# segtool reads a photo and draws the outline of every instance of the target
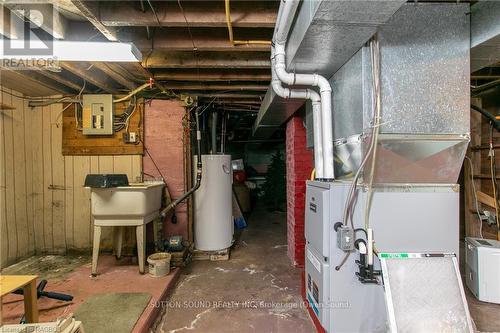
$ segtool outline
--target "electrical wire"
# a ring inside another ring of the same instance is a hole
[[[128,134],[128,123],[130,118],[135,111],[136,107],[136,97],[132,96],[126,109],[120,115],[116,115],[114,116],[113,127],[114,132],[118,132],[124,129],[126,129]]]
[[[353,214],[353,210],[355,206],[357,183],[367,161],[371,156],[371,166],[370,179],[368,183],[368,188],[367,199],[365,208],[364,227],[365,233],[369,226],[369,214],[371,206],[372,188],[376,155],[376,144],[378,140],[378,136],[380,125],[380,92],[379,59],[379,45],[376,36],[370,42],[372,70],[373,109],[372,132],[369,147],[356,173],[349,189],[344,208],[343,223],[346,226],[351,220],[351,226],[354,230]],[[347,260],[349,256],[348,254],[335,269],[340,270]]]
[[[495,221],[498,228],[500,226],[499,215],[498,198],[497,193],[496,172],[496,168],[495,153],[493,147],[493,124],[490,123],[489,138],[489,153],[488,155],[490,159],[490,164],[491,178],[493,190],[493,194],[495,209]]]
[[[144,150],[151,160],[154,166],[164,182],[166,179],[163,175],[158,166],[156,163],[156,162],[150,153],[148,148],[144,147]],[[151,176],[150,174],[149,176]],[[144,175],[144,172],[143,173]]]
[[[370,44],[372,68],[372,82],[374,94],[373,101],[375,110],[374,125],[372,142],[372,150],[370,174],[367,191],[367,197],[365,211],[365,230],[369,230],[369,217],[373,195],[372,191],[375,169],[376,158],[378,137],[380,129],[381,105],[380,76],[380,53],[379,44],[375,34],[375,38],[371,40]]]
[[[145,83],[131,91],[130,93],[123,97],[112,101],[114,102],[112,103],[118,103],[129,100],[130,99],[138,93],[151,85],[149,84],[151,83],[147,82]]]
[[[158,26],[161,26],[161,23],[155,9],[154,8],[150,0],[146,0],[153,13],[158,24]]]
[[[208,105],[206,105],[204,109],[200,112],[199,112],[198,116],[201,116],[207,108],[211,106],[210,105],[218,98],[216,97],[214,97]]]
[[[471,174],[471,180],[473,191],[475,203],[475,207],[476,211],[479,221],[479,234],[481,238],[485,238],[483,237],[482,228],[482,221],[479,208],[479,204],[477,196],[477,192],[475,184],[474,175],[474,170],[472,161],[470,157],[469,156],[465,156],[465,157],[468,161]]]
[[[197,49],[196,45],[195,44],[194,40],[190,27],[189,23],[186,16],[183,8],[181,4],[180,0],[177,0],[178,5],[184,18],[188,32],[190,36],[193,47],[193,50],[196,51]]]
[[[346,262],[349,257],[351,253],[351,251],[350,251],[346,252],[346,253],[344,257],[339,264],[340,265],[335,266],[335,270],[338,271],[339,271]]]

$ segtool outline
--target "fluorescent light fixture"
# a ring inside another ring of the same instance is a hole
[[[142,59],[142,53],[137,49],[133,43],[109,42],[77,41],[54,40],[50,42],[53,50],[49,51],[50,46],[39,40],[32,40],[28,41],[22,40],[4,40],[0,42],[0,59],[41,59],[54,58],[60,61],[121,62],[140,62]],[[7,51],[6,46],[9,48]]]

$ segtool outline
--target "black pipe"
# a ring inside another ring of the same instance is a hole
[[[215,110],[212,114],[212,118],[211,137],[211,153],[213,154],[217,154],[217,130],[218,116],[218,112],[216,111]]]
[[[202,174],[202,170],[201,147],[201,134],[199,126],[198,110],[196,110],[195,113],[197,144],[197,161],[196,180],[195,185],[189,190],[179,198],[172,202],[165,208],[159,214],[164,218],[168,212],[176,207],[180,203],[191,195],[199,188],[201,184]]]
[[[496,119],[496,117],[487,111],[477,106],[471,104],[471,109],[480,113],[489,120],[493,127],[498,131],[500,131],[500,121]]]

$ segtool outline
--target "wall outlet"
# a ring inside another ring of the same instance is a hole
[[[138,141],[138,136],[136,132],[131,132],[127,133],[123,133],[123,139],[124,143],[137,143]]]

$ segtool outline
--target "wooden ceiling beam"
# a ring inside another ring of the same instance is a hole
[[[159,28],[153,27],[150,29],[157,29],[152,34],[152,38],[148,40],[144,29],[128,28],[124,31],[120,33],[120,40],[133,42],[138,49],[144,51],[157,50],[180,51],[193,51],[193,44],[198,51],[230,51],[234,52],[245,51],[265,51],[270,52],[270,45],[260,44],[232,45],[228,37],[227,28],[213,28],[191,29],[192,39],[187,28],[183,27]],[[235,33],[239,39],[246,40],[271,40],[273,32],[272,28],[236,28]]]
[[[107,63],[100,62],[97,62],[93,63],[95,67],[107,75],[116,82],[130,90],[132,90],[136,88],[136,84],[135,84],[131,81],[123,76],[114,69],[110,67]]]
[[[244,84],[240,83],[230,84],[209,84],[193,82],[187,82],[183,83],[162,83],[167,89],[178,90],[220,90],[243,91],[265,91],[268,89],[268,85]]]
[[[270,68],[270,60],[268,52],[252,52],[248,53],[244,52],[235,53],[227,52],[170,52],[154,51],[150,56],[146,56],[142,64],[146,68],[224,68],[228,69],[243,68]]]
[[[251,100],[261,100],[265,97],[264,96],[263,94],[254,94],[232,93],[216,93],[212,94],[202,93],[192,92],[188,94],[190,95],[197,96],[203,98],[211,99],[215,98],[228,99],[236,98],[234,99],[247,99],[247,98]]]
[[[241,69],[236,71],[231,69],[227,70],[223,69],[214,70],[210,69],[190,70],[182,69],[172,69],[168,70],[162,70],[154,73],[154,77],[158,80],[181,81],[271,81],[271,71],[268,69],[250,69],[252,70]]]
[[[68,89],[68,87],[64,85],[57,81],[54,81],[41,74],[41,71],[17,71],[6,69],[1,69],[8,71],[17,77],[22,81],[28,80],[46,88],[62,93],[74,93],[73,89]]]
[[[226,19],[225,14],[224,1],[180,1],[184,12],[179,7],[177,1],[154,1],[153,4],[161,26],[172,27],[186,27],[186,19],[191,27],[226,27]],[[159,26],[154,13],[147,7],[143,13],[139,7],[135,5],[133,1],[107,1],[100,4],[100,19],[103,24],[109,27],[126,26]],[[243,1],[239,0],[231,2],[231,17],[233,27],[253,27],[260,28],[264,27],[273,28],[275,24],[279,3],[278,1]]]
[[[68,24],[66,19],[57,9],[57,7],[47,3],[20,3],[18,4],[10,3],[5,5],[10,9],[11,13],[16,15],[23,20],[27,19],[28,20],[57,39],[64,39],[66,36],[67,24]]]
[[[248,112],[257,113],[258,111],[258,109],[253,109],[235,108],[223,108],[222,111],[231,112]]]
[[[214,101],[214,104],[219,105],[233,105],[231,104],[240,105],[259,105],[260,107],[261,101],[251,100],[246,100],[230,99],[226,100],[222,99],[217,99],[219,100]]]
[[[88,82],[105,91],[109,93],[115,94],[119,93],[118,89],[117,89],[108,82],[107,78],[100,73],[93,69],[88,63],[78,62],[61,62],[60,66],[74,74],[82,78]]]
[[[113,41],[118,41],[117,32],[116,28],[107,26],[103,24],[99,16],[99,9],[101,2],[97,1],[87,0],[70,0],[80,11],[83,16],[94,25],[94,27],[102,33],[108,40]],[[121,1],[117,2],[118,6],[122,5],[129,1]]]
[[[7,38],[12,39],[18,39],[23,38],[23,27],[24,23],[18,16],[11,12],[9,8],[0,5],[0,34]]]
[[[47,77],[47,78],[60,83],[76,91],[80,91],[82,87],[76,83],[63,77],[62,75],[46,70],[41,70],[37,72],[39,73],[43,76]]]

